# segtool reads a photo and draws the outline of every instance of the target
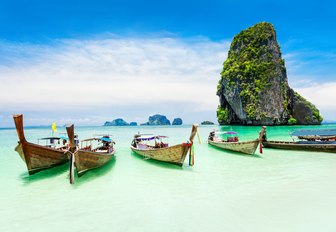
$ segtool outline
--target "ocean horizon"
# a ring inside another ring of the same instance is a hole
[[[214,125],[203,125],[200,123],[185,123],[187,124],[179,125],[141,125],[133,126],[129,125],[123,126],[114,126],[94,125],[76,125],[74,126],[83,128],[88,127],[137,127],[163,127],[167,126],[178,127],[191,126],[194,124],[204,127],[218,126],[229,127],[235,126],[258,127],[258,125],[220,125],[217,123],[212,124]],[[51,128],[51,125],[33,125],[31,126],[24,126],[24,128],[29,129],[39,129],[44,128],[46,129]],[[281,126],[286,126],[295,128],[298,127],[312,127],[321,126],[319,125],[280,125],[281,128]],[[326,122],[322,122],[321,125],[335,125],[336,127],[336,121],[330,121]],[[15,129],[15,126],[11,127],[0,127],[0,130],[8,130]],[[66,125],[61,126],[57,125],[57,128],[66,128]],[[275,127],[279,126],[279,125],[272,125],[268,127]]]

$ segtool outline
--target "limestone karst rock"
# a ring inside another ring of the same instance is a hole
[[[217,90],[217,94],[220,100],[220,104],[217,110],[217,117],[220,124],[264,125],[308,124],[321,124],[322,118],[318,110],[313,104],[309,102],[289,87],[286,70],[285,63],[281,56],[280,48],[276,39],[276,33],[272,24],[266,22],[262,22],[242,31],[234,37],[229,50],[227,59],[224,63],[223,68]]]

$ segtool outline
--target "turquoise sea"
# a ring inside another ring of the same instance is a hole
[[[132,153],[129,147],[133,136],[136,132],[161,134],[170,136],[169,143],[173,144],[186,141],[190,134],[191,126],[147,127],[75,127],[76,133],[83,139],[99,133],[111,133],[116,143],[116,158],[105,166],[87,173],[76,181],[74,185],[69,184],[68,164],[38,173],[32,176],[28,175],[25,164],[14,150],[17,143],[17,135],[14,129],[0,129],[0,231],[32,231],[36,232],[55,231],[189,231],[257,231],[288,232],[315,231],[332,232],[336,231],[336,154],[326,153],[291,151],[264,149],[262,155],[249,156],[223,151],[209,146],[206,142],[209,132],[215,128],[221,130],[235,130],[239,132],[241,140],[257,138],[260,127],[247,127],[235,126],[231,127],[205,126],[199,128],[202,144],[195,143],[195,166],[189,168],[187,158],[183,167],[147,160]],[[286,127],[268,127],[268,138],[291,140],[288,132],[300,128],[336,128],[336,124],[305,127],[294,126]],[[26,140],[33,142],[42,137],[49,136],[52,131],[48,128],[25,129]],[[65,132],[65,128],[58,128],[58,132]]]

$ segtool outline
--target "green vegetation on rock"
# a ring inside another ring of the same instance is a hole
[[[295,118],[291,117],[288,119],[288,123],[289,125],[293,125],[297,124],[297,120]]]
[[[313,111],[313,117],[319,121],[321,123],[323,121],[323,117],[320,115],[319,110],[318,111],[317,109]]]
[[[260,102],[259,96],[270,84],[268,80],[271,73],[274,73],[275,67],[275,63],[274,56],[267,46],[270,40],[274,39],[275,35],[273,26],[269,23],[260,23],[243,31],[235,36],[231,45],[227,60],[224,62],[223,69],[221,73],[221,81],[218,83],[222,83],[223,78],[227,84],[226,87],[229,91],[234,88],[238,88],[241,90],[240,95],[242,102],[245,107],[244,109],[247,115],[250,119],[254,119],[256,116],[256,110],[258,110]],[[282,61],[280,65],[284,65],[284,61]]]
[[[220,105],[217,110],[218,123],[223,124],[266,125],[307,124],[321,124],[322,118],[318,110],[314,105],[295,93],[289,86],[286,72],[285,63],[281,56],[280,47],[276,39],[276,33],[272,24],[266,22],[262,22],[242,31],[234,37],[229,50],[227,59],[223,64],[223,68],[217,88],[217,94],[220,98]]]
[[[221,108],[219,105],[217,111],[217,115],[218,121],[222,124],[228,124],[229,120],[229,112],[227,108]]]
[[[298,100],[298,101],[302,103],[306,109],[308,109],[311,113],[311,115],[307,115],[305,118],[306,121],[308,122],[315,123],[313,122],[321,123],[323,119],[323,118],[320,114],[319,110],[317,109],[315,105],[308,101],[298,93],[296,92],[295,91],[295,96]]]

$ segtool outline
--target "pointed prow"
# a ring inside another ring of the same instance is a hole
[[[192,127],[191,135],[190,136],[189,140],[192,144],[194,139],[194,138],[197,132],[198,124],[194,124]]]
[[[262,149],[263,145],[262,143],[265,139],[266,137],[266,126],[262,126],[261,131],[259,133],[259,153],[262,154],[263,152],[263,147]]]
[[[13,117],[15,125],[19,140],[21,143],[26,141],[24,134],[23,123],[23,115],[21,114],[15,114],[17,115],[13,115]]]
[[[70,167],[69,172],[70,180],[70,184],[74,184],[74,170],[75,154],[74,154],[76,149],[76,145],[74,139],[74,125],[72,124],[66,127],[66,128],[69,140],[70,146],[69,152],[70,154]]]
[[[75,151],[76,146],[74,138],[74,125],[72,124],[66,127],[66,128],[69,140],[70,146],[70,151],[73,152]]]
[[[262,126],[261,130],[259,134],[259,141],[261,142],[266,140],[266,126]]]

